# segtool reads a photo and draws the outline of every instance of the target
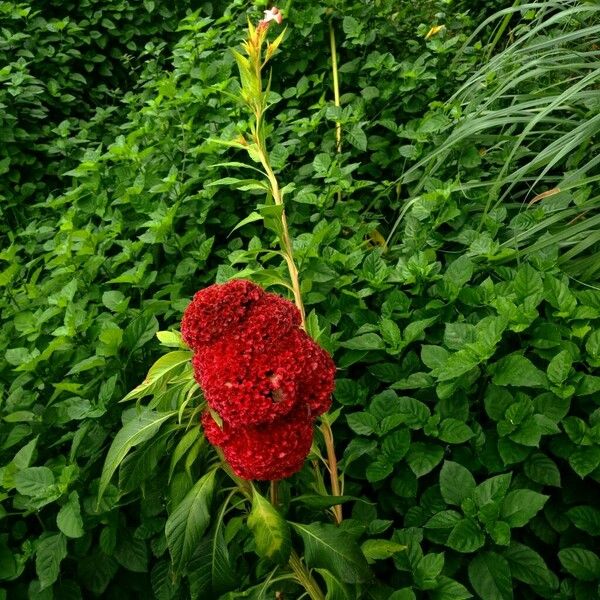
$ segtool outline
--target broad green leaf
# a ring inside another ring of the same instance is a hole
[[[465,600],[472,597],[472,594],[468,591],[466,587],[461,584],[457,581],[445,576],[438,577],[438,583],[435,589],[429,591],[429,598],[432,600]]]
[[[573,361],[570,351],[564,350],[554,356],[548,365],[547,372],[548,379],[554,384],[559,385],[565,381],[570,372]]]
[[[506,559],[494,552],[482,552],[470,561],[468,569],[469,579],[475,590],[483,600],[512,600],[513,594],[510,568]]]
[[[210,523],[211,516],[209,511],[214,488],[216,470],[211,470],[196,483],[181,502],[168,517],[165,528],[167,542],[175,570],[180,573],[185,567]]]
[[[575,526],[592,536],[600,536],[600,510],[597,509],[591,506],[582,505],[582,506],[573,507],[567,511],[567,516]]]
[[[396,405],[393,410],[403,416],[403,422],[409,427],[413,429],[418,429],[423,427],[431,415],[429,408],[422,402],[411,397],[401,396],[403,397],[398,397]]]
[[[400,461],[406,454],[410,446],[410,432],[407,428],[402,428],[387,434],[383,439],[381,443],[381,454],[385,461],[394,464]]]
[[[557,578],[548,568],[542,557],[536,552],[527,546],[517,542],[512,542],[509,548],[503,552],[504,558],[508,561],[513,578],[528,584],[545,588],[554,589],[558,586],[558,582]]]
[[[181,333],[177,331],[157,331],[156,336],[162,345],[169,347],[172,347],[186,349],[187,347],[181,336]]]
[[[440,472],[440,490],[443,498],[449,504],[460,506],[463,500],[472,496],[476,487],[476,482],[469,470],[458,463],[450,461],[445,461]]]
[[[386,457],[378,457],[376,460],[369,464],[366,471],[367,480],[372,483],[386,479],[393,471],[393,464],[387,461]]]
[[[524,472],[531,480],[540,484],[561,487],[561,478],[559,469],[555,462],[550,458],[544,454],[540,453],[535,453],[528,458],[524,465]]]
[[[71,538],[78,538],[84,536],[83,521],[81,515],[78,493],[74,491],[69,494],[68,502],[62,506],[57,515],[57,526],[64,535]]]
[[[512,473],[508,473],[489,478],[477,486],[475,490],[474,497],[476,503],[480,508],[491,501],[498,501],[504,497],[510,485],[512,477]]]
[[[269,559],[280,564],[287,562],[291,552],[291,535],[289,526],[285,520],[269,501],[262,497],[255,489],[253,493],[252,506],[247,522],[249,527],[253,534],[257,553],[260,557]]]
[[[592,581],[600,578],[600,559],[596,553],[586,549],[575,547],[559,550],[558,557],[563,567],[572,575],[577,579],[584,581]]]
[[[507,356],[491,366],[490,369],[493,375],[493,384],[500,386],[539,387],[543,388],[547,386],[547,380],[545,374],[540,370],[527,358],[518,353]]]
[[[353,350],[379,350],[384,349],[385,345],[383,339],[378,335],[374,333],[366,333],[340,343],[341,346]]]
[[[412,444],[406,456],[406,462],[417,477],[421,477],[432,471],[443,459],[444,451],[442,447],[438,445],[417,442]]]
[[[416,597],[412,589],[407,587],[400,590],[394,592],[389,596],[388,600],[416,600]]]
[[[456,444],[461,444],[472,438],[474,434],[470,427],[469,427],[463,422],[454,418],[446,418],[440,423],[438,435],[439,439],[447,443]]]
[[[49,488],[55,483],[55,479],[51,470],[46,467],[28,467],[18,472],[15,476],[15,487],[19,493],[27,496],[40,497],[44,496],[49,493]]]
[[[315,523],[308,525],[292,523],[292,525],[304,541],[304,555],[307,565],[312,568],[325,568],[345,583],[358,583],[368,581],[372,577],[366,560],[359,547],[351,536],[333,525]]]
[[[600,464],[600,447],[596,446],[589,446],[587,447],[579,447],[569,455],[568,459],[569,463],[573,469],[582,479],[594,471]]]
[[[455,525],[450,534],[446,543],[447,546],[461,553],[469,553],[474,552],[483,546],[485,541],[485,537],[482,531],[475,521],[469,518],[464,518]]]
[[[431,589],[437,587],[438,582],[437,580],[443,568],[445,560],[444,557],[444,553],[429,553],[424,556],[418,561],[414,570],[414,575],[415,581],[420,589],[425,590]]]
[[[425,529],[452,529],[462,518],[461,513],[453,510],[444,510],[446,511],[441,511],[433,515],[424,525]]]
[[[508,523],[510,527],[521,527],[528,523],[541,509],[550,497],[534,491],[526,489],[519,489],[510,492],[506,495],[502,503],[501,510],[501,518]]]
[[[380,560],[384,560],[393,557],[396,553],[401,552],[406,550],[406,546],[393,541],[380,539],[368,539],[361,546],[362,552],[369,562]]]
[[[163,423],[168,419],[174,416],[176,412],[160,413],[147,410],[143,410],[140,414],[135,416],[125,424],[121,430],[117,433],[111,445],[107,454],[100,479],[98,494],[98,502],[99,502],[114,473],[125,457],[131,448],[152,438],[158,431]]]
[[[377,419],[372,415],[366,412],[359,412],[355,413],[352,413],[346,416],[349,427],[356,433],[360,435],[370,435],[375,431],[378,425]]]
[[[44,589],[52,585],[58,578],[60,570],[60,565],[62,561],[67,555],[67,544],[65,536],[61,533],[57,533],[48,536],[42,539],[38,544],[36,550],[36,559],[35,563],[36,569],[36,573],[40,581],[40,589]]]

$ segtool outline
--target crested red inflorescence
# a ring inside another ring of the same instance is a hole
[[[300,313],[292,303],[246,280],[235,280],[224,284],[211,286],[197,293],[186,310],[182,322],[182,334],[186,342],[194,351],[193,365],[195,376],[204,393],[207,404],[223,425],[218,424],[207,410],[202,419],[207,438],[213,444],[222,448],[225,458],[239,476],[249,479],[271,480],[286,477],[299,470],[310,449],[314,419],[329,409],[334,386],[335,366],[329,354],[321,348],[300,328],[301,320]]]

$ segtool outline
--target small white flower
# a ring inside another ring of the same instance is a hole
[[[264,10],[264,18],[258,24],[264,27],[270,22],[274,20],[277,24],[282,25],[283,16],[281,12],[277,7],[274,7],[269,10]]]

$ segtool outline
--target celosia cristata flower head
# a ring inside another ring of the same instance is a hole
[[[218,284],[212,285],[196,293],[192,301],[184,313],[181,326],[182,337],[188,346],[195,351],[214,341],[240,323],[252,305],[259,300],[265,292],[258,286],[246,280],[233,280],[225,284]]]
[[[207,439],[214,445],[221,447],[227,461],[237,475],[245,479],[258,480],[276,480],[288,477],[300,470],[311,448],[313,436],[313,423],[311,418],[299,409],[273,423],[246,427],[233,427],[224,421],[222,430],[208,411],[203,414],[202,420]]]
[[[277,479],[288,476],[300,469],[311,445],[313,420],[330,407],[335,375],[335,366],[329,354],[319,347],[301,327],[300,312],[291,302],[275,294],[268,293],[249,281],[237,280],[224,284],[211,286],[197,293],[185,312],[182,323],[182,336],[194,350],[193,365],[195,377],[203,391],[208,406],[219,419],[218,425],[208,411],[202,419],[208,440],[223,449],[225,457],[237,474],[247,479]]]

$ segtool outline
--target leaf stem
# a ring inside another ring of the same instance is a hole
[[[329,422],[326,418],[322,420],[321,428],[326,446],[329,467],[332,496],[340,496],[341,494],[337,462],[335,451],[333,435]],[[335,505],[333,508],[333,513],[337,524],[341,523],[343,519],[342,509],[342,505]]]
[[[295,551],[293,549],[289,561],[289,565],[296,577],[298,581],[304,588],[312,600],[325,600],[325,597],[319,586],[309,571]]]

